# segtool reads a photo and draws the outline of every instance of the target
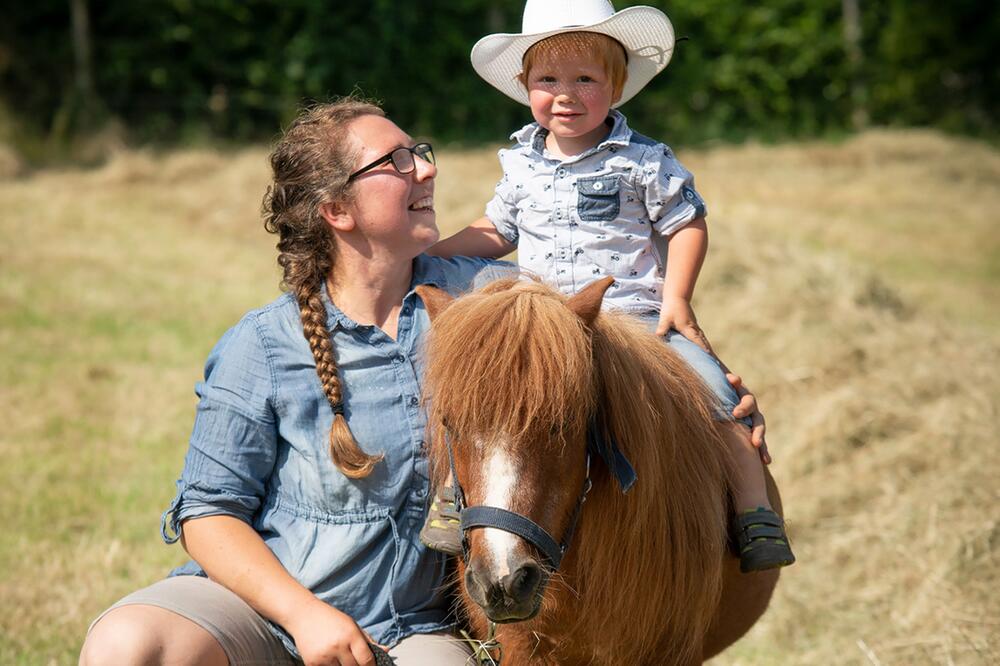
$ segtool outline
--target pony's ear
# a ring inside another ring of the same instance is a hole
[[[436,287],[429,285],[417,285],[415,290],[422,300],[432,322],[454,299],[450,294]]]
[[[605,292],[614,282],[614,277],[607,276],[589,284],[567,301],[567,307],[579,316],[587,326],[591,326],[599,313]]]

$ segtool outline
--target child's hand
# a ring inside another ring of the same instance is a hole
[[[666,296],[663,300],[656,335],[665,336],[670,329],[675,330],[710,354],[715,355],[707,338],[699,326],[694,313],[687,299],[680,297],[672,297]]]
[[[734,408],[732,413],[734,418],[739,419],[749,416],[751,420],[751,444],[758,449],[763,464],[767,465],[772,462],[765,439],[766,426],[764,416],[760,411],[754,394],[747,388],[743,384],[741,377],[731,372],[726,371],[727,379],[737,392],[741,402]]]

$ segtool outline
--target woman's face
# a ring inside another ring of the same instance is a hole
[[[414,171],[401,175],[389,161],[354,178],[354,199],[344,207],[368,243],[410,257],[418,255],[437,241],[439,236],[433,204],[434,181],[437,167],[414,155]],[[400,147],[412,147],[415,141],[387,118],[373,115],[367,115],[354,119],[348,131],[361,151],[354,169],[360,168]]]

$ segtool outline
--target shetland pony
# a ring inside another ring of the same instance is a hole
[[[599,312],[608,277],[567,298],[539,283],[505,279],[456,300],[434,287],[417,287],[432,320],[426,354],[425,394],[429,399],[434,484],[441,485],[452,470],[469,506],[489,505],[524,515],[559,540],[579,520],[558,571],[525,539],[491,527],[468,530],[466,560],[458,564],[462,603],[475,633],[485,637],[489,621],[495,622],[504,665],[539,664],[565,666],[701,663],[742,636],[765,610],[778,577],[777,571],[743,575],[727,546],[732,461],[712,419],[712,399],[697,376],[656,337],[625,315]],[[626,495],[602,459],[587,455],[587,429],[596,419],[637,472],[638,480]],[[579,511],[581,492],[588,475],[593,487]],[[773,505],[780,514],[780,499],[768,475]]]

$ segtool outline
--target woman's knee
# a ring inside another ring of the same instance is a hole
[[[189,663],[224,666],[228,664],[224,651],[208,631],[191,621],[168,610],[154,606],[136,604],[118,607],[110,611],[96,623],[89,633],[82,648],[79,662],[80,666],[100,666],[118,664],[156,665],[166,663]]]

